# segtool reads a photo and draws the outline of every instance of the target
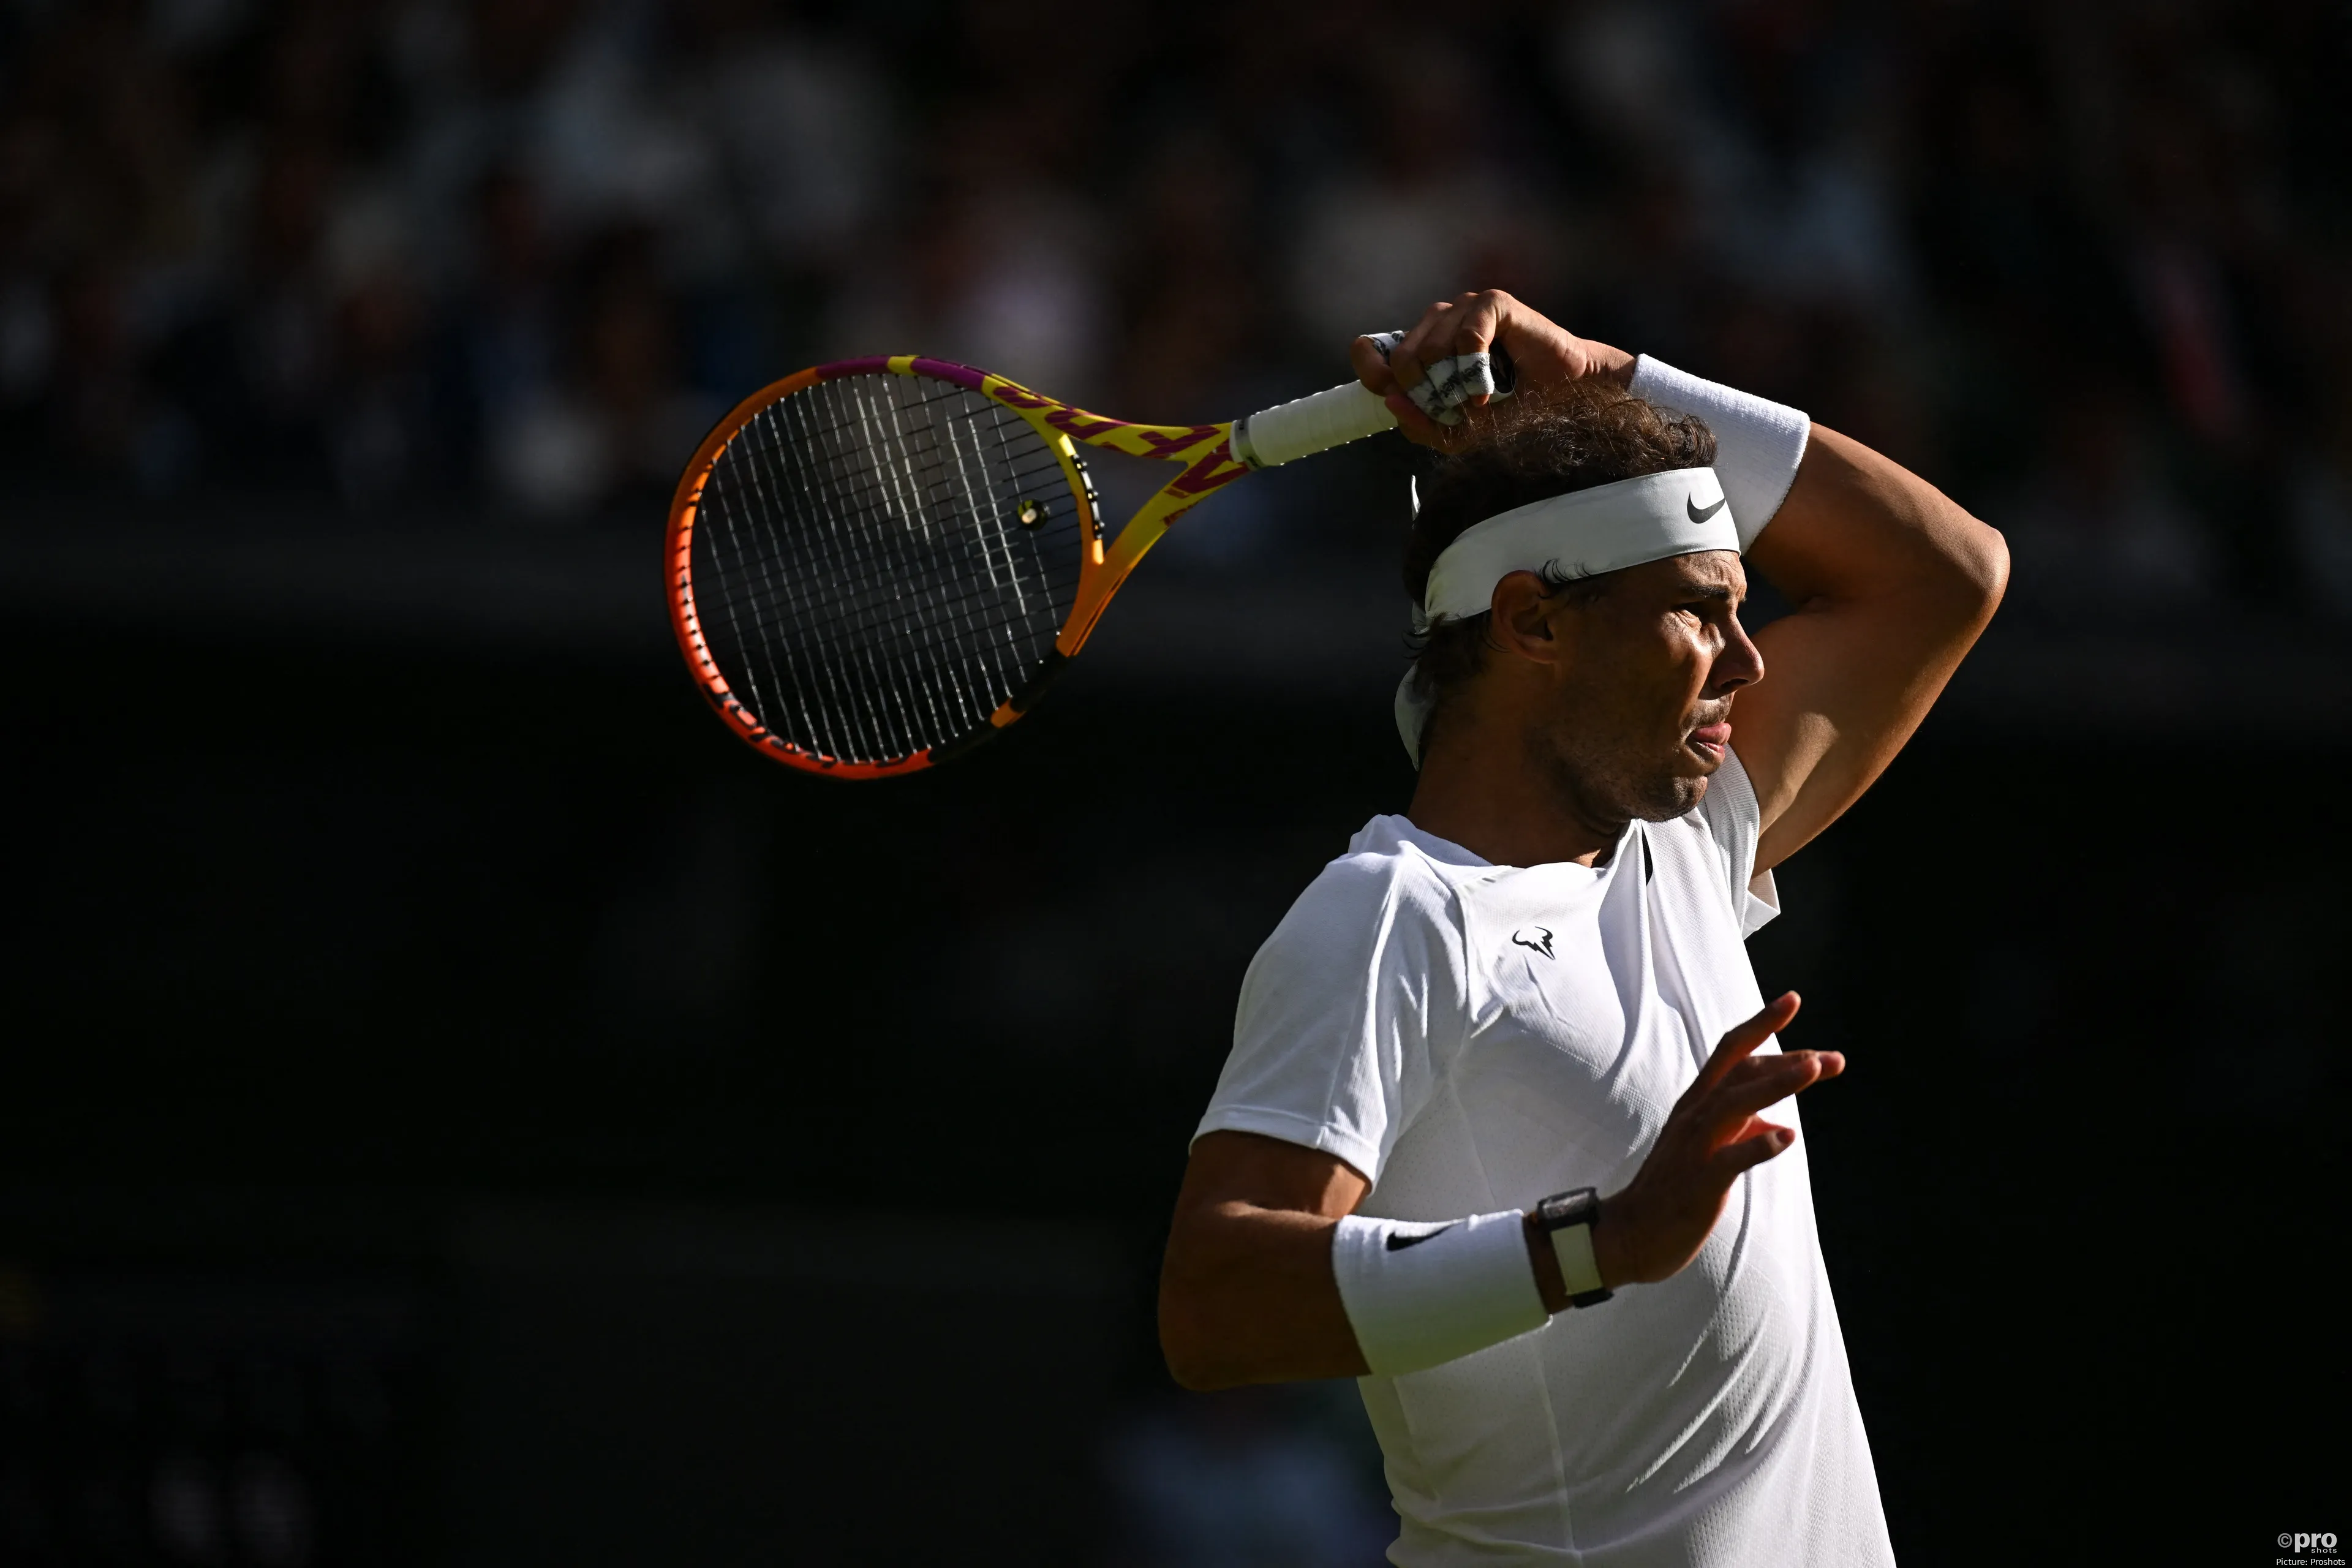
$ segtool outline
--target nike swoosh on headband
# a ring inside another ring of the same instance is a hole
[[[1386,1249],[1391,1251],[1401,1250],[1418,1245],[1455,1227],[1461,1222],[1453,1222],[1433,1231],[1410,1236],[1391,1231],[1385,1239]]]
[[[1738,551],[1738,535],[1718,478],[1710,468],[1672,469],[1550,497],[1487,518],[1465,530],[1441,552],[1430,569],[1422,608],[1428,625],[1446,616],[1464,617],[1486,612],[1496,583],[1513,571],[1554,569],[1564,578],[1591,576],[1666,557],[1716,549]]]

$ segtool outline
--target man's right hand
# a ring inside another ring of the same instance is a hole
[[[1795,1018],[1801,999],[1791,991],[1727,1033],[1674,1110],[1642,1167],[1625,1189],[1601,1200],[1601,1217],[1592,1233],[1595,1260],[1604,1284],[1611,1288],[1664,1280],[1693,1261],[1723,1212],[1730,1185],[1741,1173],[1779,1155],[1795,1142],[1795,1130],[1762,1121],[1758,1113],[1777,1101],[1843,1071],[1844,1058],[1835,1051],[1795,1051],[1756,1057],[1757,1048]]]
[[[1426,365],[1459,355],[1501,350],[1512,359],[1524,388],[1539,392],[1589,376],[1606,376],[1622,385],[1630,384],[1636,356],[1597,341],[1580,339],[1501,289],[1468,291],[1453,300],[1433,303],[1385,358],[1369,337],[1360,337],[1350,347],[1350,363],[1363,385],[1384,397],[1404,436],[1419,444],[1450,451],[1470,438],[1468,430],[1437,425],[1412,403],[1405,391],[1424,380]],[[1471,400],[1470,410],[1484,406],[1488,399],[1483,395]]]

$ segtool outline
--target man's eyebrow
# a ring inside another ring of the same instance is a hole
[[[1736,597],[1728,586],[1719,584],[1685,584],[1683,595],[1687,598],[1699,598],[1729,601]]]

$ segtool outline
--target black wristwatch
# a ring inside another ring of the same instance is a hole
[[[1538,1203],[1535,1211],[1538,1227],[1548,1236],[1559,1264],[1570,1307],[1586,1308],[1612,1300],[1613,1292],[1603,1286],[1595,1256],[1592,1236],[1601,1215],[1596,1189],[1588,1187],[1549,1196]]]

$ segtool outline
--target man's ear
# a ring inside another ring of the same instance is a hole
[[[1556,597],[1549,594],[1541,578],[1531,570],[1509,573],[1497,583],[1490,601],[1490,638],[1497,647],[1538,664],[1556,664],[1567,655],[1555,628],[1554,616],[1559,605]]]

